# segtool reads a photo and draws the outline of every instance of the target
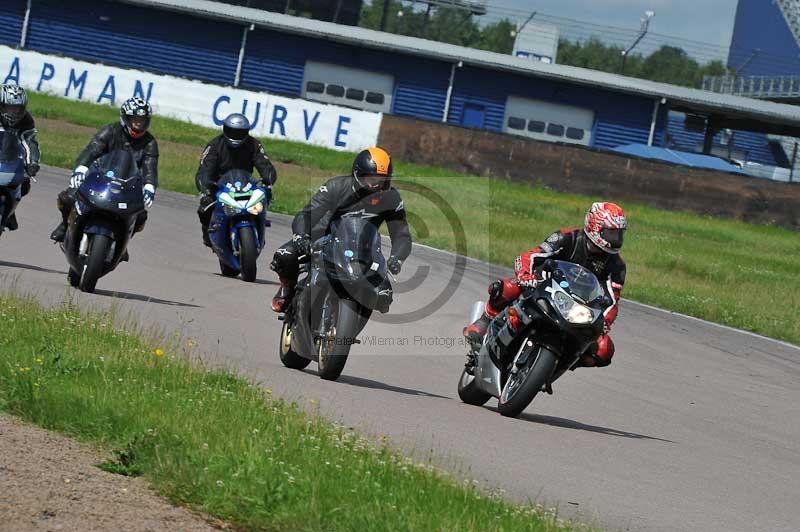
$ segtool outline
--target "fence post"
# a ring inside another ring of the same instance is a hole
[[[30,18],[30,14],[31,10],[32,0],[27,0],[26,8],[22,26],[21,31],[20,42],[19,44],[20,48],[25,48]]]
[[[248,27],[244,27],[242,39],[235,74],[234,83],[234,87],[238,87],[240,83],[246,46],[247,38],[249,31],[253,31],[255,27],[253,23]]]
[[[789,183],[793,183],[793,175],[795,170],[795,166],[797,162],[798,143],[799,142],[795,141],[793,151],[791,166],[790,168]]]

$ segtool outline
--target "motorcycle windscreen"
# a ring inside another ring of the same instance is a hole
[[[143,182],[136,164],[131,153],[127,150],[115,150],[103,156],[92,164],[80,189],[82,195],[90,204],[103,209],[133,213],[144,209],[143,194],[142,195]]]
[[[246,188],[246,184],[251,184],[251,188],[256,185],[256,183],[251,173],[240,169],[231,169],[221,176],[217,182],[219,189],[222,190],[227,188],[235,192],[239,192]],[[227,187],[227,185],[231,185],[231,187]]]
[[[331,242],[330,255],[329,259],[335,264],[338,274],[353,281],[363,278],[379,276],[383,278],[386,274],[386,268],[385,259],[381,252],[381,236],[376,225],[370,222],[367,218],[360,216],[345,216],[331,223],[330,234],[333,238]]]
[[[22,156],[22,149],[16,135],[10,132],[0,129],[0,186],[13,187],[17,186],[22,183],[24,176],[24,164]]]
[[[605,293],[599,281],[593,272],[584,267],[574,263],[563,261],[556,261],[558,274],[556,280],[563,289],[586,304],[591,305],[600,301],[604,298]]]

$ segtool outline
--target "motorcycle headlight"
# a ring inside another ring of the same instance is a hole
[[[567,294],[563,292],[556,292],[553,298],[555,305],[559,312],[568,322],[576,324],[587,324],[593,322],[593,314],[590,308],[578,303],[571,297]]]

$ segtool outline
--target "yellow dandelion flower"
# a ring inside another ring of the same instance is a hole
[[[163,357],[165,353],[163,349],[158,348],[154,350],[154,355],[159,358]]]
[[[187,346],[190,348],[194,347],[197,344],[194,341],[190,340],[187,341]]]
[[[314,399],[309,399],[309,403],[312,405],[316,405],[318,401]]]
[[[266,393],[267,395],[271,395],[272,394],[272,390],[271,389],[267,389],[263,392]]]

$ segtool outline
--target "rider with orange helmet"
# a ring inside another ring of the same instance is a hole
[[[271,267],[279,276],[281,286],[272,301],[272,311],[284,312],[293,295],[299,272],[300,262],[308,259],[313,241],[327,234],[331,222],[341,217],[356,214],[367,215],[372,223],[379,227],[385,222],[388,228],[392,246],[390,257],[387,261],[387,269],[393,274],[399,273],[403,262],[411,252],[412,241],[403,201],[398,190],[390,186],[393,169],[391,156],[380,147],[371,147],[359,153],[353,163],[351,174],[332,178],[322,185],[306,205],[295,217],[292,224],[293,238],[275,251]],[[388,284],[381,291],[383,295],[378,304],[378,311],[387,312],[392,299],[391,288]]]
[[[464,335],[472,341],[481,341],[492,318],[520,295],[523,287],[535,286],[539,279],[537,270],[547,259],[562,260],[580,264],[593,272],[604,286],[613,303],[604,313],[605,321],[604,334],[599,337],[595,346],[582,356],[580,362],[581,366],[607,366],[614,354],[614,345],[608,334],[618,312],[618,304],[626,273],[626,265],[619,254],[628,222],[624,212],[617,204],[608,202],[595,202],[585,216],[583,228],[564,228],[553,233],[541,244],[517,257],[515,261],[515,277],[493,281],[488,290],[490,296],[482,316],[464,329]]]

